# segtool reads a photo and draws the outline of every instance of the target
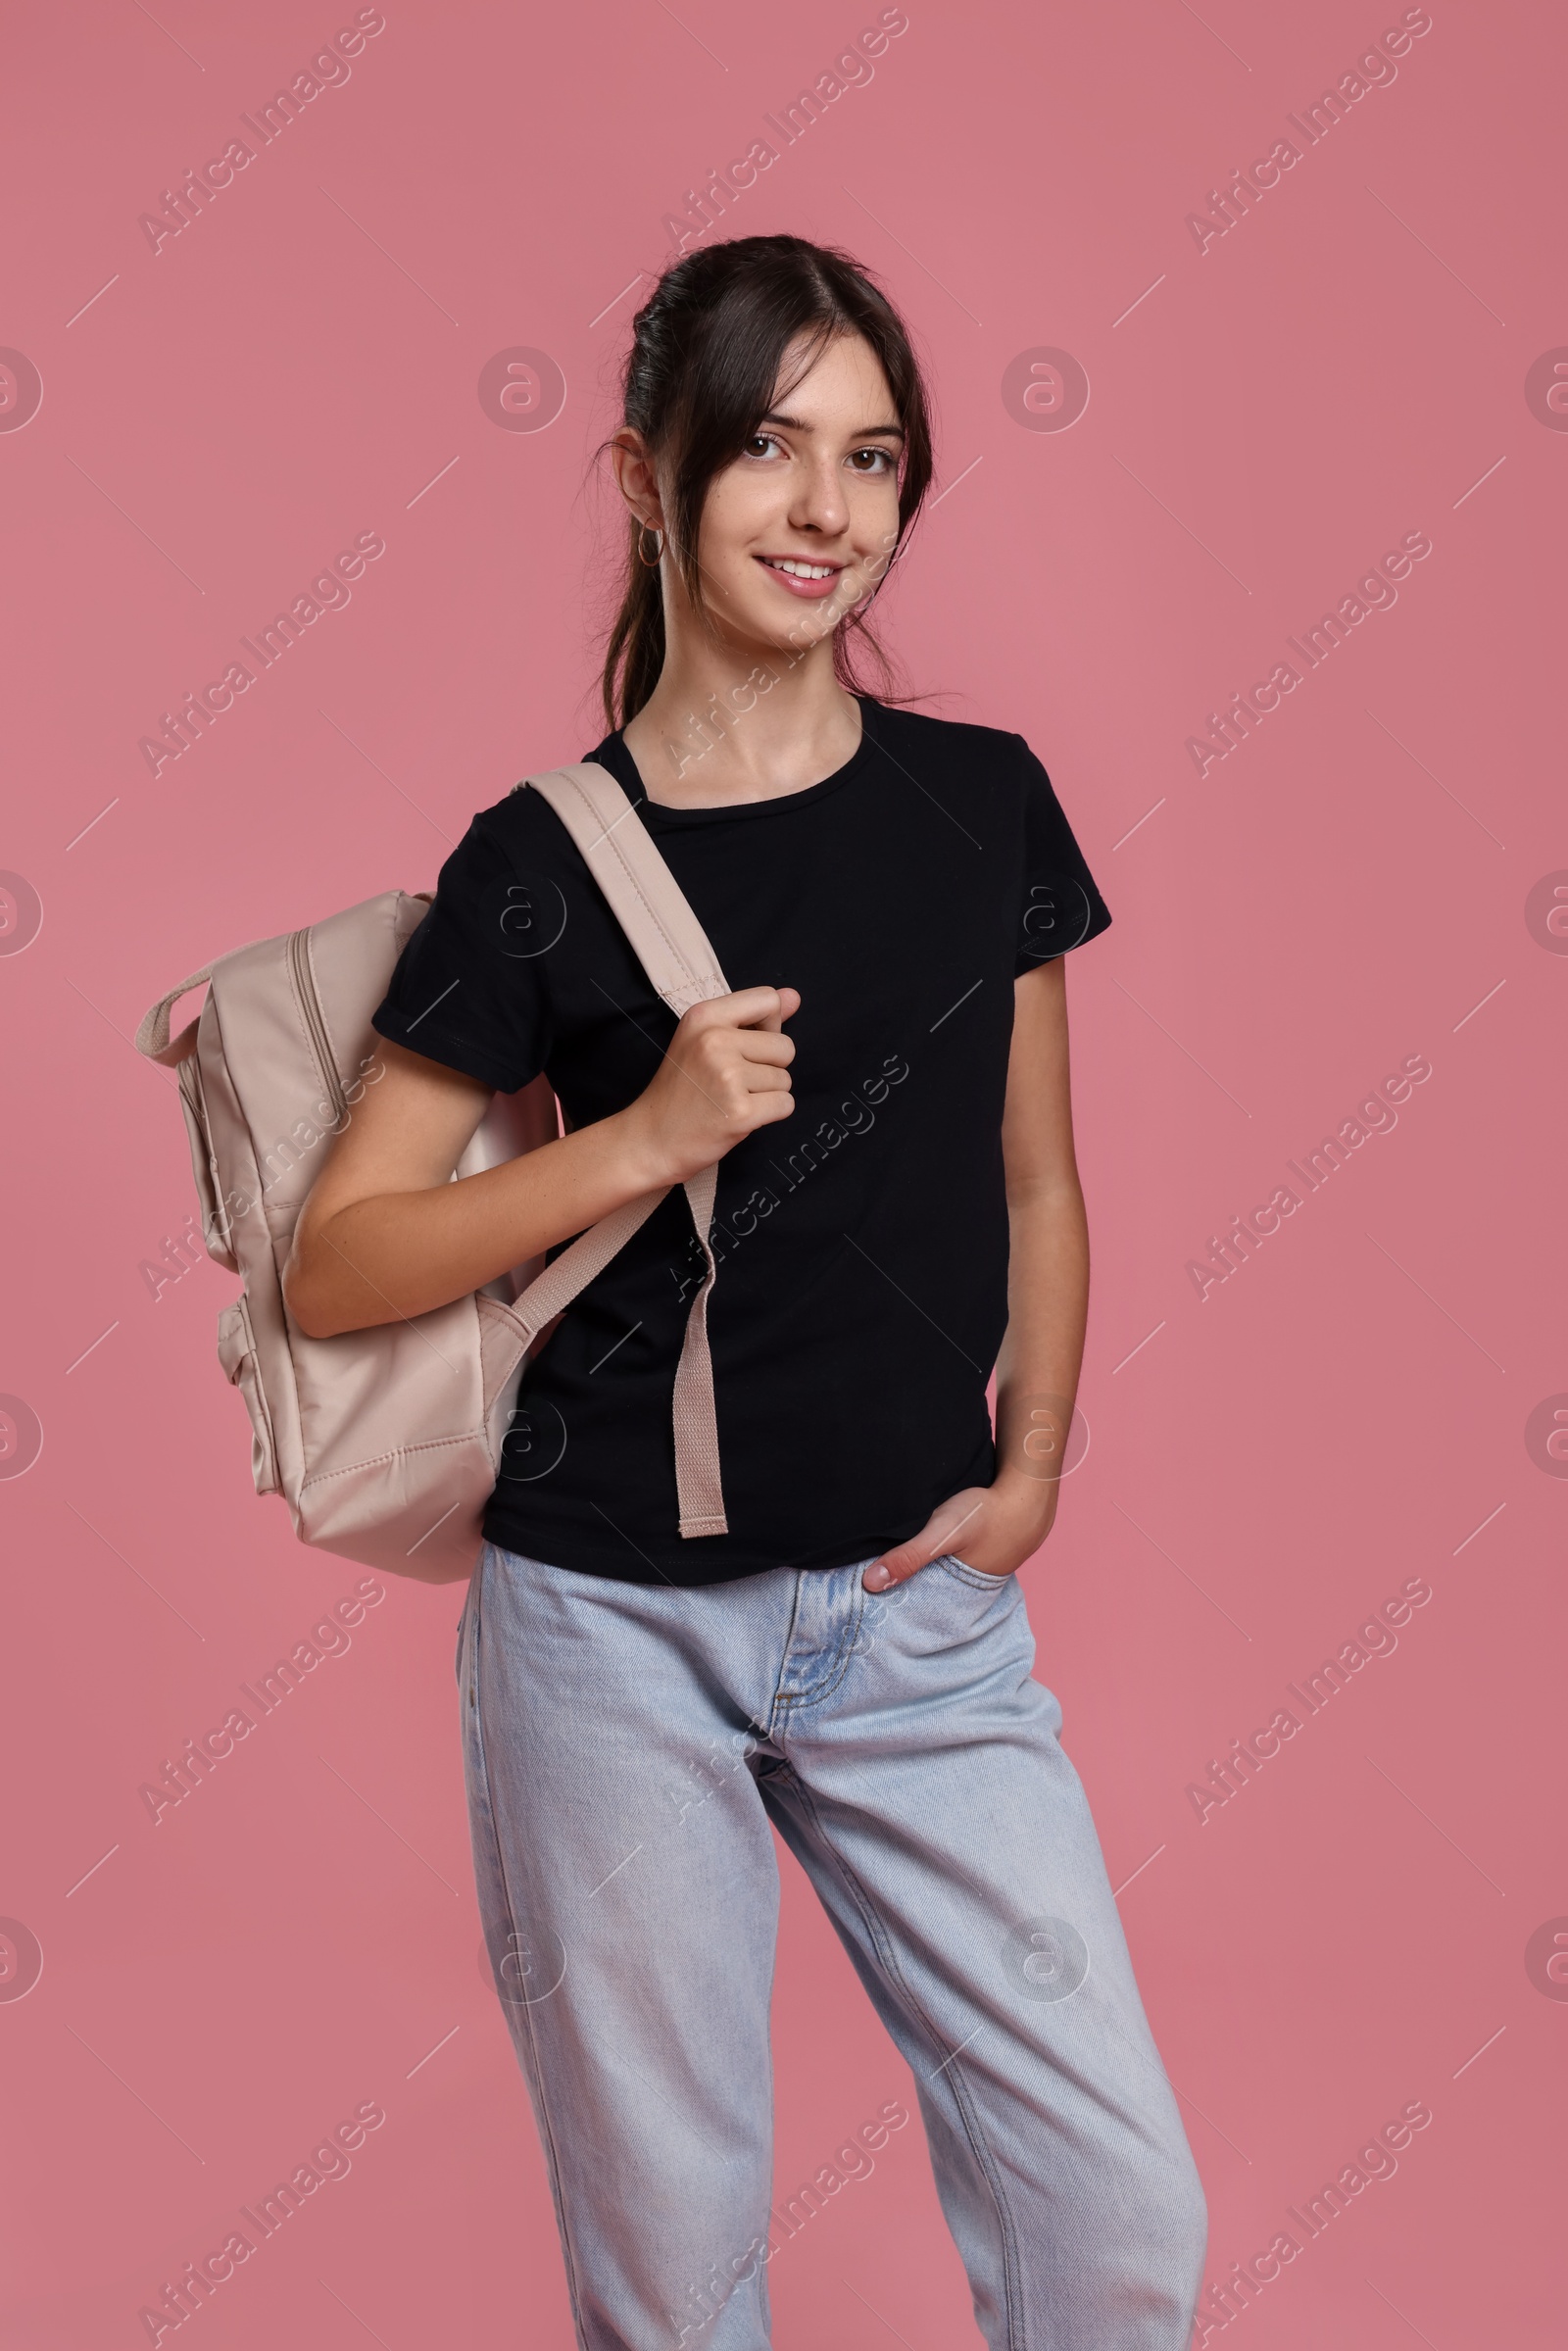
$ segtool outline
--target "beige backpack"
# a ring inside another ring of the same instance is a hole
[[[663,1188],[631,1200],[577,1237],[550,1265],[537,1258],[444,1307],[368,1329],[314,1340],[290,1316],[280,1288],[297,1219],[330,1144],[379,1074],[371,1017],[432,895],[392,890],[300,931],[234,950],[179,983],[147,1011],[134,1040],[142,1054],[176,1069],[209,1255],[244,1280],[243,1294],[219,1314],[219,1361],[250,1410],[255,1490],[284,1496],[299,1541],[387,1572],[441,1583],[467,1577],[479,1554],[481,1514],[496,1482],[524,1366],[564,1310],[667,1196]],[[729,991],[711,947],[627,797],[606,769],[587,761],[528,780],[561,816],[658,992],[674,1013]],[[715,1271],[710,1241],[717,1168],[710,1167],[685,1185],[707,1270],[691,1305],[673,1391],[673,1441],[682,1537],[725,1533],[706,1314]],[[513,1097],[496,1095],[454,1173],[463,1179],[554,1139],[561,1130],[555,1097],[543,1073]],[[205,980],[209,990],[199,1017],[170,1042],[172,1005]]]

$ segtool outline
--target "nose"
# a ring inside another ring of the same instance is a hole
[[[792,528],[812,530],[828,538],[841,536],[849,525],[849,504],[837,461],[825,451],[808,460],[798,474],[789,516]]]

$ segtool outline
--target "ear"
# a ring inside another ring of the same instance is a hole
[[[612,461],[620,493],[633,519],[648,527],[662,530],[665,525],[656,471],[643,435],[634,426],[621,426],[611,442]]]

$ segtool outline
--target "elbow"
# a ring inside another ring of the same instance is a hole
[[[296,1254],[292,1253],[281,1278],[282,1298],[289,1316],[303,1336],[313,1339],[322,1339],[337,1335],[339,1327],[325,1311],[323,1301],[317,1296]]]
[[[1052,1168],[1008,1171],[1004,1182],[1008,1209],[1015,1214],[1035,1208],[1046,1214],[1083,1218],[1085,1214],[1084,1196],[1075,1162],[1069,1157],[1065,1163]]]

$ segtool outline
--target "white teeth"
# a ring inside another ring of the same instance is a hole
[[[836,567],[831,565],[812,565],[805,563],[787,559],[769,560],[769,567],[780,569],[800,577],[815,580],[834,576]]]

